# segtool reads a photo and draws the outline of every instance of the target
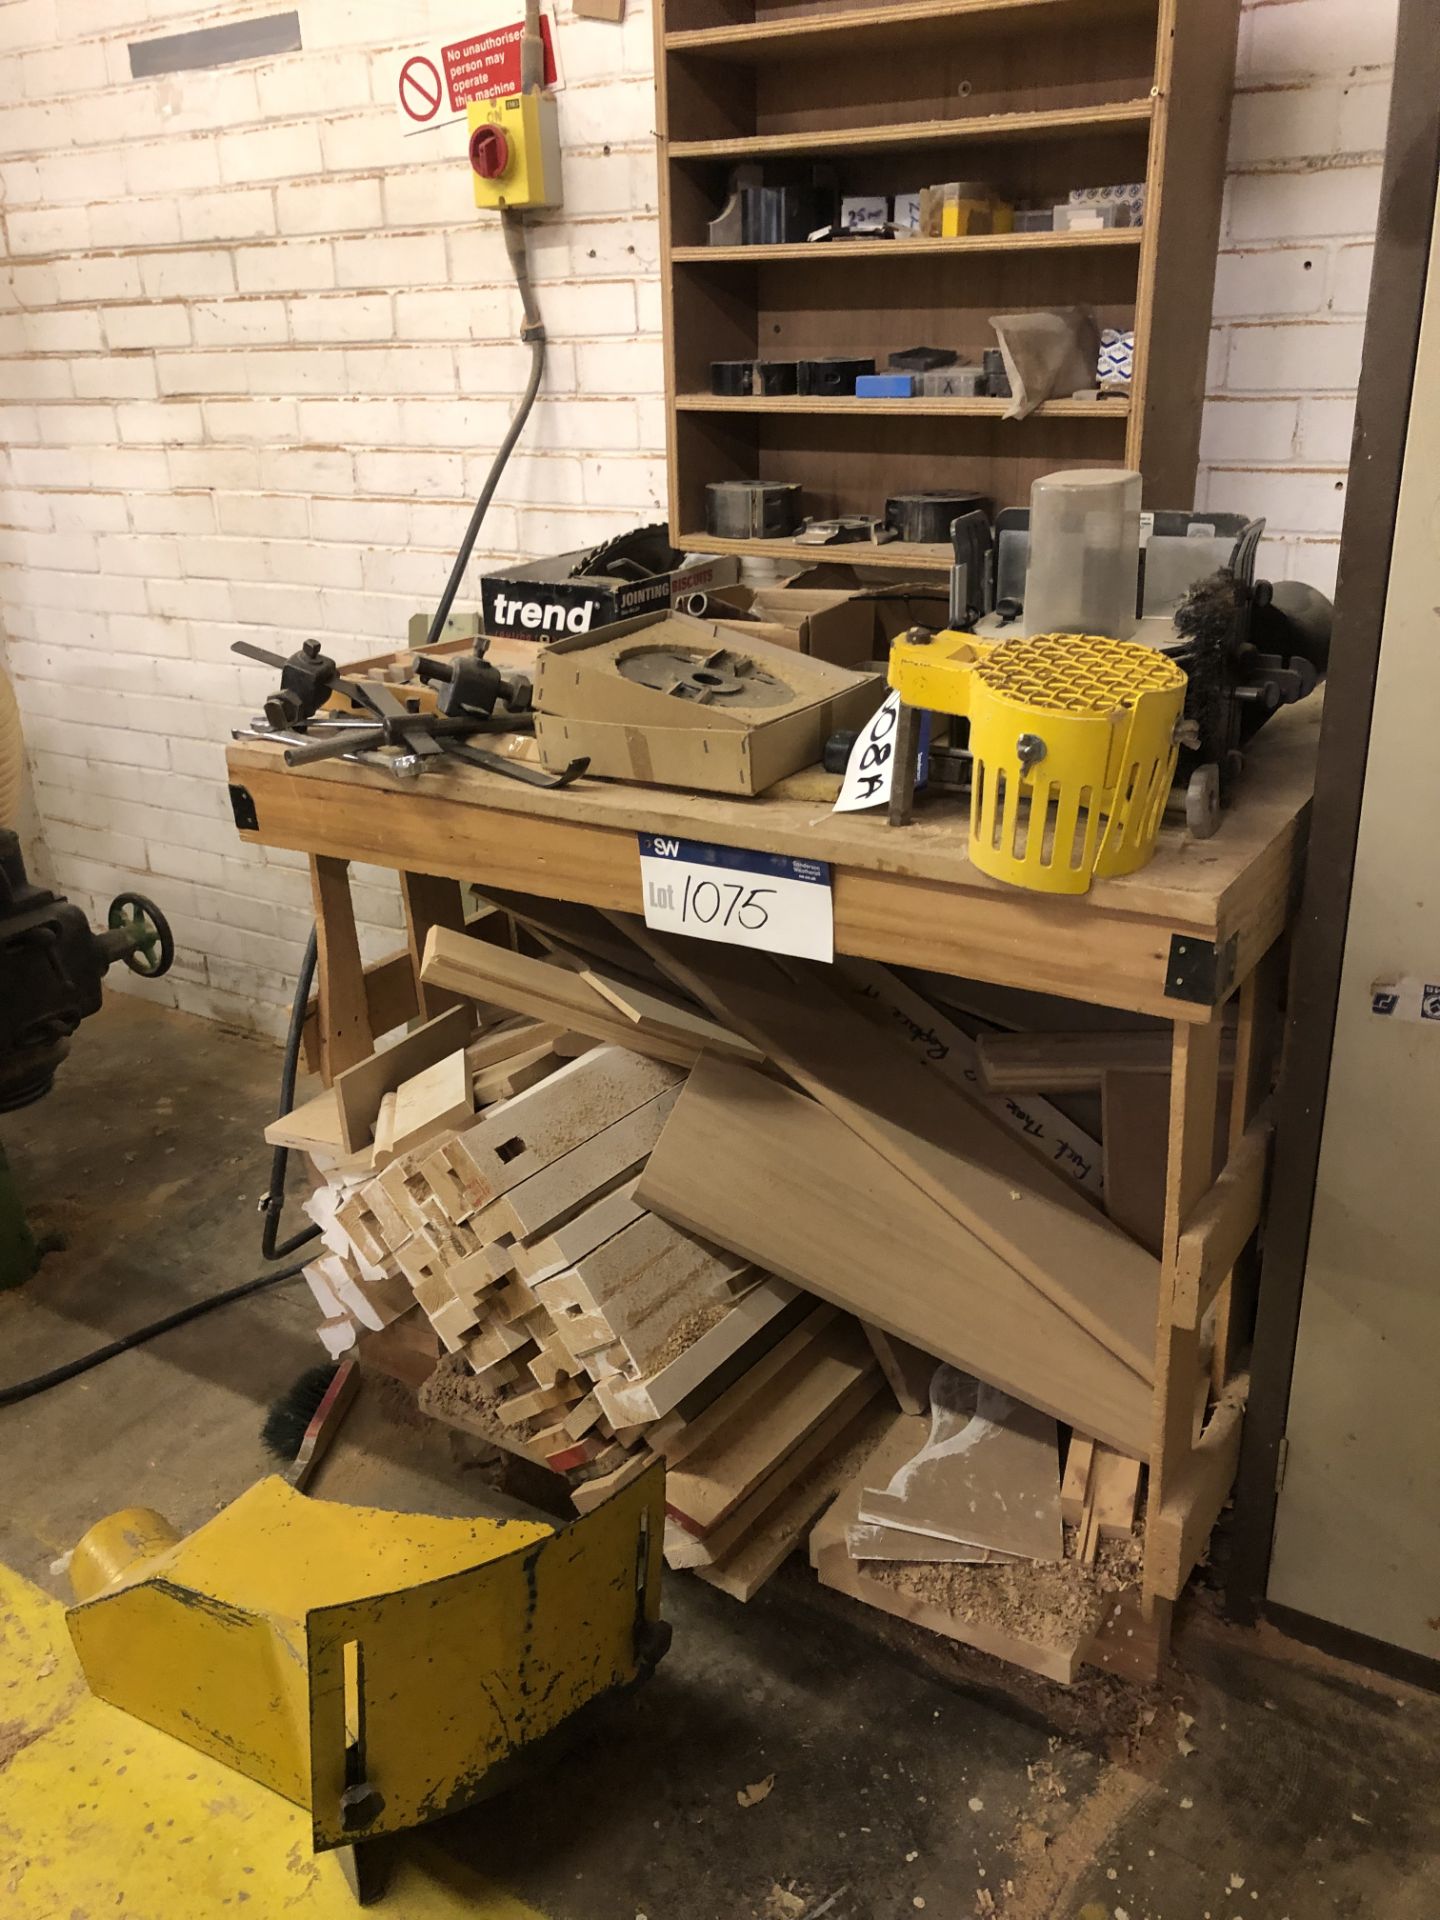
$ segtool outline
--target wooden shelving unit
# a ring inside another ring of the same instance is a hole
[[[798,480],[811,514],[880,512],[890,492],[975,486],[1002,506],[1026,504],[1033,479],[1058,467],[1126,464],[1142,471],[1148,507],[1190,507],[1193,493],[1239,0],[893,0],[884,5],[809,0],[656,0],[657,75],[672,527],[686,546],[795,560],[844,558],[912,573],[943,568],[944,552],[914,547],[812,548],[778,541],[726,542],[704,535],[703,486],[718,479]],[[972,360],[993,343],[992,314],[1074,304],[1090,306],[1100,324],[1136,330],[1136,375],[1130,403],[1049,402],[1025,421],[1008,421],[998,400],[719,399],[708,392],[712,359],[887,355],[918,343],[955,347]],[[842,192],[895,194],[948,178],[987,179],[1016,200],[1063,200],[1072,187],[1146,181],[1146,220],[1139,229],[711,248],[706,237],[736,163],[813,159],[833,166]]]

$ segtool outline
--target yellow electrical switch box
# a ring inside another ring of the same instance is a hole
[[[561,204],[560,151],[555,97],[546,92],[529,92],[469,103],[469,142],[476,206],[482,209],[557,207]]]

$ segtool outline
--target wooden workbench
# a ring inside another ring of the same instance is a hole
[[[1172,1022],[1172,1064],[1143,1612],[1152,1656],[1164,1653],[1171,1609],[1204,1546],[1234,1478],[1247,1380],[1233,1371],[1243,1330],[1232,1324],[1230,1269],[1260,1219],[1267,1123],[1259,1111],[1272,1085],[1281,942],[1294,907],[1305,847],[1321,709],[1317,699],[1281,713],[1254,743],[1236,802],[1211,840],[1199,842],[1167,825],[1154,859],[1138,874],[1102,882],[1077,899],[1043,897],[986,879],[969,864],[964,803],[934,799],[913,826],[894,830],[877,816],[833,816],[825,803],[796,798],[722,799],[585,779],[565,790],[539,790],[465,767],[402,784],[381,771],[334,760],[289,772],[277,746],[235,742],[227,755],[237,824],[244,839],[310,854],[320,936],[319,999],[320,1058],[326,1077],[369,1051],[377,1034],[434,998],[418,984],[419,953],[430,924],[460,924],[460,882],[638,913],[642,904],[636,833],[663,834],[832,862],[836,951],[1150,1015]],[[391,961],[386,989],[361,969],[345,868],[352,860],[399,870],[409,930],[409,960]],[[1214,1165],[1223,1008],[1239,996],[1226,1167]],[[1205,1369],[1206,1319],[1213,1332],[1212,1409],[1197,1443],[1194,1411]]]

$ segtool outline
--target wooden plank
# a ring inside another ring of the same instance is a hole
[[[1141,1463],[1103,1447],[1097,1454],[1092,1505],[1096,1516],[1099,1538],[1116,1539],[1129,1537],[1133,1533],[1139,1495]]]
[[[517,1245],[513,1252],[515,1270],[528,1281],[549,1270],[569,1266],[641,1217],[644,1210],[634,1198],[638,1175],[613,1189],[530,1245]]]
[[[862,1326],[883,1375],[901,1412],[909,1414],[929,1414],[930,1386],[938,1364],[934,1357],[906,1341],[895,1338],[869,1322],[862,1322]]]
[[[1044,1566],[980,1567],[973,1570],[974,1587],[958,1605],[947,1606],[904,1577],[883,1579],[855,1562],[848,1553],[847,1530],[855,1521],[864,1486],[914,1453],[927,1423],[899,1415],[866,1463],[842,1490],[810,1536],[810,1560],[821,1583],[907,1622],[971,1646],[1063,1684],[1073,1683],[1106,1610],[1104,1601],[1097,1599],[1092,1620],[1055,1638],[1019,1628],[1004,1605],[999,1579],[1053,1578],[1056,1570]],[[968,1569],[956,1567],[957,1585]],[[1027,1607],[1024,1617],[1034,1618],[1035,1610]]]
[[[460,1004],[429,1020],[388,1048],[373,1053],[337,1075],[333,1084],[339,1107],[342,1140],[348,1152],[357,1152],[370,1142],[383,1095],[398,1089],[402,1082],[454,1052],[464,1044],[474,1026],[474,1008],[468,1004]]]
[[[726,1311],[724,1283],[745,1264],[663,1218],[646,1214],[560,1275],[536,1282],[536,1290],[555,1320],[560,1337],[570,1345],[576,1328],[584,1328],[583,1342],[571,1346],[579,1359],[615,1343],[623,1346],[636,1378],[653,1372],[669,1358],[668,1345],[687,1324],[706,1317],[712,1325]]]
[[[654,1145],[673,1106],[678,1090],[671,1087],[607,1126],[513,1187],[487,1209],[488,1226],[523,1240],[546,1233],[619,1180],[634,1176]]]
[[[747,1603],[798,1546],[817,1517],[863,1461],[883,1434],[888,1416],[871,1404],[848,1426],[809,1470],[792,1480],[742,1538],[721,1560],[695,1570],[699,1577],[739,1601]]]
[[[402,1081],[397,1088],[392,1135],[393,1152],[400,1156],[425,1142],[441,1130],[461,1126],[473,1113],[473,1089],[462,1046]]]
[[[916,1188],[977,1237],[1134,1371],[1149,1379],[1154,1357],[1157,1275],[1153,1261],[1091,1208],[1069,1180],[1035,1160],[1009,1132],[964,1096],[937,1080],[826,985],[823,969],[794,961],[781,968],[764,955],[707,945],[699,962],[687,950],[699,945],[631,926],[644,948],[689,991],[741,1031]]]
[[[764,1058],[758,1047],[698,1011],[693,1011],[668,995],[619,979],[595,968],[585,967],[579,977],[649,1037],[669,1038],[723,1055],[758,1063]]]
[[[1096,1443],[1089,1437],[1077,1432],[1072,1434],[1067,1453],[1061,1487],[1061,1514],[1065,1525],[1078,1526],[1088,1499],[1096,1454]]]
[[[1263,1116],[1254,1120],[1233,1151],[1216,1181],[1191,1212],[1180,1235],[1176,1258],[1174,1313],[1176,1323],[1195,1328],[1258,1227],[1261,1218],[1274,1126]]]
[[[1208,1020],[1210,1008],[1166,995],[1170,942],[1175,932],[1221,942],[1283,906],[1304,851],[1319,721],[1314,701],[1288,708],[1269,724],[1248,750],[1244,798],[1212,840],[1196,844],[1175,827],[1163,827],[1155,857],[1136,874],[1098,883],[1082,902],[1033,895],[989,880],[967,864],[968,805],[941,799],[927,803],[924,821],[901,833],[862,815],[818,814],[812,802],[767,799],[732,801],[607,782],[586,782],[553,795],[469,768],[449,771],[396,804],[392,777],[339,760],[291,772],[273,744],[235,741],[226,751],[231,778],[251,792],[260,824],[240,837],[256,842],[469,878],[483,872],[489,888],[532,890],[540,882],[565,901],[636,912],[640,893],[634,835],[648,831],[828,860],[833,864],[837,951],[1090,1001],[1098,994],[1112,1007],[1188,1020]]]
[[[420,1172],[449,1218],[459,1223],[600,1130],[673,1085],[678,1076],[672,1068],[622,1049],[601,1047],[576,1058],[535,1087],[495,1108],[422,1163]]]
[[[1165,1499],[1156,1507],[1153,1494],[1146,1529],[1145,1589],[1162,1599],[1177,1600],[1200,1557],[1235,1481],[1249,1376],[1241,1374],[1227,1386],[1209,1420],[1201,1440],[1171,1473]]]
[[[646,1031],[608,1003],[581,976],[520,954],[499,949],[442,928],[434,928],[428,936],[421,979],[451,987],[456,991],[588,1034],[598,1041],[614,1044],[683,1066],[691,1063],[702,1049],[696,1041]]]
[[[844,1436],[875,1399],[881,1384],[874,1370],[853,1382],[835,1401],[830,1410],[721,1522],[697,1537],[682,1525],[673,1530],[666,1551],[667,1564],[675,1568],[697,1569],[724,1563],[765,1519],[767,1515],[817,1462],[832,1454]]]
[[[553,950],[564,948],[622,973],[638,974],[659,984],[662,976],[626,935],[616,930],[603,912],[568,899],[555,899],[486,886],[486,895]]]
[[[1013,1558],[990,1549],[952,1540],[911,1532],[903,1528],[856,1520],[847,1527],[846,1545],[853,1561],[901,1561],[921,1565],[942,1565],[946,1564],[985,1565],[1006,1563]]]
[[[853,1397],[857,1387],[872,1395],[878,1374],[863,1338],[850,1322],[839,1322],[826,1329],[800,1358],[775,1381],[773,1390],[738,1429],[732,1425],[690,1451],[680,1465],[668,1467],[666,1485],[666,1510],[695,1532],[708,1532],[724,1520],[848,1398],[852,1417],[859,1404]]]
[[[637,1198],[800,1286],[1128,1452],[1143,1455],[1149,1443],[1150,1395],[1143,1380],[816,1103],[736,1063],[704,1060],[692,1073],[639,1183]]]
[[[1163,1245],[1170,1092],[1169,1079],[1145,1073],[1107,1072],[1102,1089],[1102,1133],[1104,1146],[1105,1200],[1107,1213],[1125,1232],[1158,1258]],[[1224,1151],[1224,1114],[1218,1107],[1215,1125],[1215,1150],[1218,1157]],[[1221,1079],[1222,1099],[1228,1083]]]
[[[419,1009],[416,975],[412,968],[408,948],[367,964],[363,971],[369,1029],[376,1039],[415,1018]],[[306,1069],[313,1073],[320,1071],[318,994],[311,993],[302,1031],[302,1050]]]
[[[950,146],[966,140],[1030,139],[1033,135],[1149,123],[1153,104],[1147,99],[1117,102],[1109,105],[1022,111],[913,122],[898,122],[872,127],[852,127],[707,140],[671,140],[669,150],[671,159],[710,158],[740,159],[765,155],[843,153],[876,150],[904,150],[931,145]]]
[[[813,1302],[802,1320],[699,1414],[685,1420],[677,1414],[659,1421],[647,1436],[647,1442],[672,1465],[678,1465],[692,1449],[711,1441],[731,1422],[743,1422],[752,1413],[755,1400],[770,1391],[778,1378],[811,1349],[812,1342],[835,1320],[835,1308]]]
[[[947,1366],[938,1371],[932,1391],[930,1426],[923,1445],[885,1481],[867,1486],[858,1509],[858,1520],[993,1549],[1027,1559],[1057,1561],[1064,1556],[1056,1421]]]
[[[1276,1074],[1282,1016],[1280,1006],[1290,945],[1282,938],[1271,947],[1240,987],[1237,1025],[1236,1066],[1226,1112],[1227,1156],[1238,1151],[1258,1110],[1270,1100]],[[1213,1303],[1212,1387],[1218,1396],[1229,1378],[1235,1350],[1248,1342],[1258,1294],[1258,1253],[1220,1281]]]
[[[730,1308],[713,1326],[708,1327],[672,1359],[646,1378],[631,1383],[618,1378],[600,1381],[597,1391],[608,1418],[617,1428],[658,1420],[669,1414],[721,1366],[750,1345],[767,1326],[788,1309],[797,1296],[794,1288],[784,1281],[767,1275]]]
[[[1029,1094],[1099,1091],[1107,1071],[1168,1075],[1171,1063],[1169,1034],[1159,1030],[1152,1032],[1000,1033],[982,1035],[976,1044],[981,1082],[993,1092]],[[1234,1037],[1232,1029],[1226,1035],[1221,1057],[1224,1065],[1233,1065]]]
[[[1045,1099],[1020,1100],[1012,1095],[986,1095],[980,1083],[977,1042],[893,972],[870,962],[842,959],[836,963],[837,976],[853,986],[860,1005],[880,1024],[899,1037],[929,1071],[936,1073],[969,1098],[977,1100],[1041,1156],[1098,1199],[1103,1187],[1100,1144]]]
[[[519,1015],[512,1024],[494,1031],[488,1031],[467,1046],[467,1060],[472,1074],[478,1075],[496,1066],[500,1066],[539,1047],[548,1047],[563,1031],[552,1023],[541,1023]]]
[[[1212,1182],[1215,1160],[1215,1129],[1218,1099],[1220,1027],[1216,1021],[1205,1027],[1175,1027],[1168,1137],[1166,1207],[1161,1277],[1154,1400],[1149,1451],[1151,1509],[1162,1513],[1175,1481],[1189,1461],[1192,1450],[1194,1394],[1205,1373],[1199,1330],[1174,1324],[1176,1259],[1182,1225]],[[1145,1603],[1176,1597],[1159,1573],[1158,1549],[1147,1533],[1143,1587]]]
[[[317,1029],[319,1036],[321,1078],[329,1085],[346,1068],[355,1064],[373,1051],[374,1041],[369,1022],[369,1009],[348,878],[349,861],[313,853],[310,860],[311,889],[317,936]]]
[[[672,249],[672,259],[681,262],[744,266],[793,261],[844,266],[853,260],[875,259],[894,264],[925,257],[1107,250],[1137,248],[1141,242],[1141,229],[1113,228],[1096,231],[1069,230],[1046,233],[1000,233],[938,238],[921,237],[898,240],[849,240],[840,249],[828,242],[757,243],[740,246],[685,246]],[[884,546],[875,550],[892,566],[899,566]],[[865,564],[876,564],[867,550]]]
[[[635,1454],[615,1468],[591,1478],[571,1485],[569,1492],[572,1503],[579,1513],[589,1513],[612,1495],[639,1478],[649,1469],[656,1465],[654,1456],[642,1451]]]
[[[467,926],[462,882],[455,879],[426,872],[402,870],[399,876],[402,904],[407,930],[407,944],[420,1007],[429,1018],[463,1003],[464,997],[439,986],[426,983],[420,978],[425,942],[432,927],[441,926],[462,934]]]
[[[344,1152],[340,1116],[334,1089],[326,1088],[287,1114],[267,1124],[263,1134],[267,1144],[301,1150],[319,1149],[335,1153]]]

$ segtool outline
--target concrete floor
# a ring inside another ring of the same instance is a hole
[[[1099,1675],[1068,1691],[1018,1675],[818,1590],[795,1560],[745,1609],[685,1575],[666,1582],[675,1646],[653,1681],[551,1774],[432,1830],[430,1845],[559,1920],[869,1920],[996,1913],[1010,1920],[1328,1920],[1364,1915],[1431,1920],[1440,1912],[1440,1701],[1305,1653],[1269,1632],[1236,1634],[1193,1605],[1170,1680],[1152,1695]],[[270,1111],[279,1056],[265,1043],[115,996],[82,1032],[50,1098],[0,1126],[36,1223],[66,1237],[27,1288],[0,1296],[0,1365],[7,1381],[36,1373],[258,1269],[256,1199],[267,1172],[259,1131]],[[124,1504],[152,1504],[188,1530],[268,1469],[258,1435],[266,1404],[318,1357],[307,1290],[298,1282],[217,1312],[0,1416],[7,1497],[0,1511],[0,1561],[52,1593],[64,1594],[62,1557],[90,1521]],[[368,1387],[319,1493],[446,1512],[497,1510],[492,1491],[445,1434]],[[742,1808],[736,1792],[774,1776],[768,1796]]]

